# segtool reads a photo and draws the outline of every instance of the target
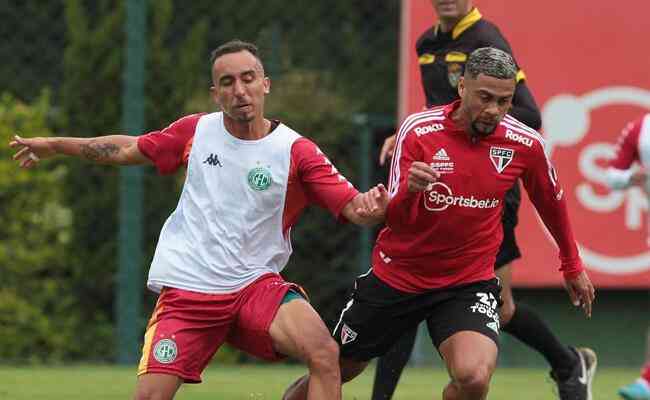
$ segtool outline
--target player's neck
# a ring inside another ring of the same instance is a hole
[[[456,25],[471,12],[473,8],[471,6],[464,14],[458,17],[453,18],[447,17],[439,17],[439,30],[444,33],[447,33],[453,30]]]
[[[444,33],[447,33],[451,31],[463,17],[458,17],[460,18],[440,18],[439,21],[439,30]]]
[[[224,125],[229,133],[239,139],[246,140],[258,140],[268,135],[270,130],[271,122],[263,117],[257,118],[251,121],[237,121],[224,114]]]
[[[463,110],[462,105],[453,110],[451,114],[451,119],[455,125],[467,133],[468,136],[473,136],[473,129],[471,124],[471,120]]]

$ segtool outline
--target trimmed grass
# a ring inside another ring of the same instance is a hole
[[[88,399],[105,400],[130,399],[135,385],[135,368],[106,366],[30,367],[18,367],[0,366],[0,400],[83,400]],[[280,399],[283,391],[294,379],[304,373],[305,369],[299,366],[273,365],[249,365],[219,366],[214,363],[203,375],[204,383],[197,385],[184,385],[177,396],[177,400],[263,400]],[[554,398],[552,382],[547,378],[547,371],[540,369],[519,369],[499,368],[493,378],[489,398],[501,400],[545,400]],[[424,368],[407,368],[394,397],[395,400],[440,399],[443,386],[447,381],[446,373],[442,369]],[[635,379],[638,374],[638,369],[623,369],[603,368],[598,371],[594,383],[594,400],[617,399],[616,391],[618,387]],[[369,400],[374,371],[370,367],[364,374],[344,387],[344,400]]]

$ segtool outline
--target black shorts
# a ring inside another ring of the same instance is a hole
[[[352,298],[345,307],[333,335],[340,345],[341,356],[359,361],[366,361],[386,353],[405,332],[416,327],[421,321],[426,321],[433,345],[438,348],[443,341],[459,331],[475,331],[490,337],[498,345],[499,318],[497,311],[500,288],[497,279],[477,282],[457,287],[433,290],[418,294],[402,292],[389,286],[374,275],[372,270],[356,279]]]
[[[517,215],[520,203],[521,196],[518,182],[516,182],[511,189],[506,192],[505,197],[502,219],[503,233],[503,239],[497,254],[494,268],[496,270],[504,266],[521,257],[520,251],[516,241],[515,232],[515,228],[518,222],[518,217]]]

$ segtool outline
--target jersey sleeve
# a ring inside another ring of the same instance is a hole
[[[162,130],[150,132],[138,138],[138,148],[144,155],[152,161],[161,175],[170,174],[176,172],[179,167],[186,165],[192,141],[198,121],[203,114],[194,114],[184,117],[174,122]]]
[[[572,278],[578,275],[584,269],[579,254],[570,223],[564,192],[558,181],[557,173],[545,153],[541,142],[536,142],[531,149],[529,166],[521,177],[530,199],[549,232],[553,237],[559,248],[560,268],[566,278]]]
[[[638,143],[643,118],[629,123],[625,126],[618,138],[616,145],[614,157],[609,160],[608,166],[605,177],[608,185],[613,189],[624,189],[630,186],[631,179],[636,170],[633,167],[633,163],[639,160]]]
[[[622,131],[617,141],[614,158],[609,161],[609,166],[621,170],[628,170],[636,160],[637,162],[639,158],[638,149],[638,143],[642,119],[639,119],[626,125],[626,126]]]
[[[291,164],[295,166],[297,175],[305,193],[308,202],[329,210],[336,218],[340,220],[342,210],[359,192],[336,168],[314,142],[305,138],[299,138],[294,143],[291,149]]]
[[[389,179],[389,193],[391,198],[386,211],[386,225],[394,231],[398,231],[406,227],[414,225],[417,214],[417,205],[422,193],[413,193],[408,190],[408,173],[412,163],[415,161],[422,161],[422,152],[417,142],[417,135],[408,130],[406,126],[408,118],[403,124],[398,133]]]

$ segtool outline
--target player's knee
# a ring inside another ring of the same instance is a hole
[[[168,394],[164,393],[160,388],[150,387],[138,387],[134,395],[134,400],[166,400],[172,398]]]
[[[333,374],[340,375],[339,360],[339,345],[329,336],[328,336],[319,340],[312,342],[306,352],[307,362],[309,368],[311,372]]]
[[[508,324],[512,318],[515,312],[516,307],[514,301],[511,299],[503,299],[503,303],[499,309],[499,315],[500,323],[502,327]]]
[[[492,373],[492,368],[487,364],[478,364],[455,371],[453,379],[458,388],[467,395],[474,395],[478,398],[487,393]]]

